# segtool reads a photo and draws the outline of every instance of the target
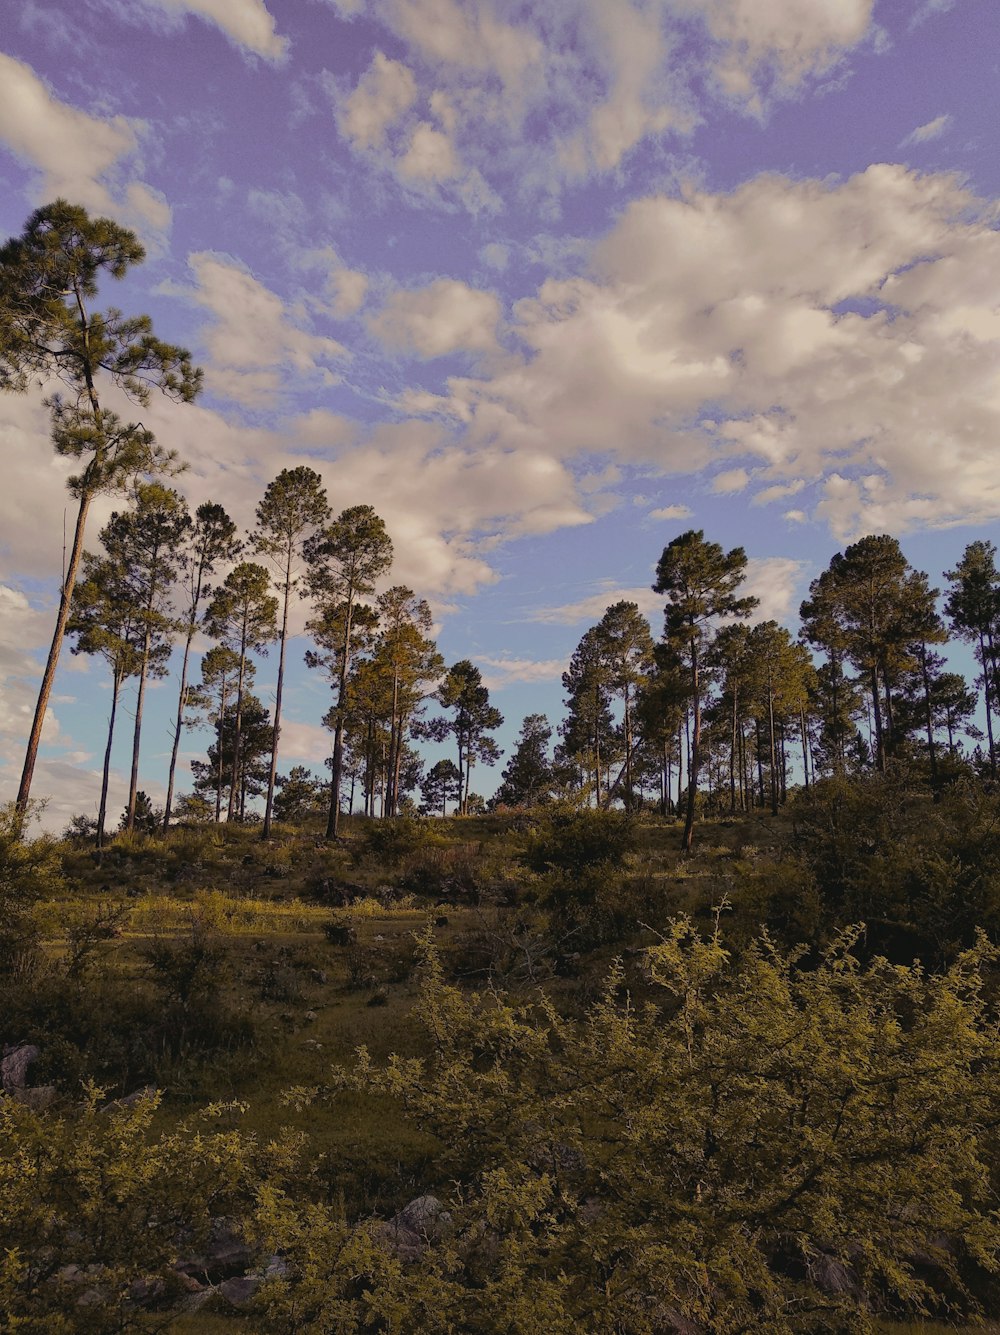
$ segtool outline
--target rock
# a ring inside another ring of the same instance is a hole
[[[150,1085],[141,1087],[118,1099],[110,1101],[101,1107],[101,1112],[131,1107],[142,1101],[158,1097],[162,1092],[154,1085]]]
[[[379,1007],[388,1004],[388,990],[383,986],[379,986],[370,996],[366,1004],[370,1007]]]
[[[239,1276],[248,1270],[253,1261],[251,1251],[243,1239],[234,1229],[231,1222],[224,1217],[213,1220],[209,1239],[201,1255],[181,1260],[175,1267],[177,1272],[215,1283],[223,1279]]]
[[[422,1256],[429,1242],[434,1241],[451,1222],[451,1215],[442,1209],[441,1202],[433,1195],[423,1195],[410,1202],[398,1214],[381,1226],[379,1233],[384,1242],[404,1262],[416,1261]]]
[[[57,1087],[53,1085],[47,1085],[13,1090],[12,1096],[17,1102],[36,1112],[46,1111],[56,1102],[58,1095]]]
[[[245,1275],[225,1280],[218,1285],[218,1293],[232,1306],[238,1309],[244,1309],[249,1306],[260,1287],[263,1281],[260,1275]]]
[[[449,920],[448,916],[443,914],[437,916],[435,920],[435,927],[442,928],[449,926]]]
[[[308,1023],[314,1023],[318,1017],[316,1010],[309,1010],[305,1012],[303,1019]]]
[[[313,981],[320,985],[325,985],[328,981],[328,975],[326,971],[313,967],[310,971],[310,975]]]
[[[40,1050],[35,1044],[22,1044],[6,1050],[0,1062],[0,1083],[5,1092],[12,1093],[26,1086],[28,1067],[40,1057]]]

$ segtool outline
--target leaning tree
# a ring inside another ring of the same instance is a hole
[[[176,400],[193,401],[202,379],[187,351],[156,338],[148,315],[128,317],[113,307],[100,312],[90,309],[103,275],[120,279],[146,255],[133,232],[106,218],[91,218],[83,208],[60,199],[33,212],[20,236],[0,247],[0,389],[24,392],[33,381],[59,384],[46,401],[51,415],[53,444],[58,454],[78,462],[80,470],[67,483],[78,504],[74,533],[62,583],[56,623],[39,691],[17,798],[17,811],[23,816],[27,807],[40,738],[83,553],[87,515],[95,495],[130,487],[136,476],[169,469],[174,457],[156,446],[153,436],[141,423],[126,422],[102,404],[103,388],[115,387],[136,403],[145,404],[154,386]]]

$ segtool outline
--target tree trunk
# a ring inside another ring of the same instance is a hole
[[[775,740],[774,696],[771,681],[771,671],[768,667],[768,726],[770,769],[770,791],[772,816],[778,816],[778,782],[777,759]]]
[[[113,691],[106,746],[103,765],[102,782],[97,823],[95,845],[98,850],[104,847],[105,826],[113,739],[120,692],[123,679],[122,673],[116,669],[113,674]]]
[[[808,741],[808,733],[804,707],[800,712],[799,718],[803,761],[804,786],[807,796],[810,792],[810,757]]]
[[[693,725],[689,763],[687,800],[684,832],[682,840],[682,851],[688,855],[692,852],[698,774],[700,758],[701,728],[700,667],[697,646],[692,642],[691,653],[691,674]]]
[[[291,581],[292,548],[288,548],[284,586],[283,609],[273,725],[273,736],[264,816],[261,834],[261,838],[265,840],[270,837],[274,794],[277,766],[283,687]]]
[[[876,765],[877,770],[884,772],[886,765],[885,744],[883,728],[881,707],[879,695],[879,685],[877,668],[873,666],[871,670],[871,679],[870,686],[872,705],[872,715],[874,724]]]
[[[984,637],[981,632],[979,636],[980,648],[980,659],[983,669],[984,698],[991,778],[997,778],[996,756],[992,720],[992,704],[991,669],[987,654]]]
[[[230,787],[227,809],[227,822],[232,821],[238,798],[242,723],[242,709],[246,656],[246,634],[244,633],[241,643],[234,728],[234,740]]]
[[[70,555],[65,577],[61,590],[57,619],[40,686],[28,742],[16,803],[17,823],[22,826],[26,814],[42,731],[70,611],[72,596],[83,552],[84,531],[91,498],[89,493],[84,490],[80,500]]]
[[[921,642],[919,655],[920,659],[922,681],[924,692],[925,714],[925,720],[928,744],[931,782],[935,801],[940,801],[940,792],[938,786],[938,772],[931,703],[929,674],[927,658],[927,645]]]
[[[141,730],[144,706],[144,700],[151,643],[151,632],[147,621],[147,626],[144,639],[136,702],[136,710],[133,734],[133,744],[128,803],[126,821],[126,831],[130,833],[134,830],[139,766]]]
[[[334,746],[331,779],[331,795],[326,834],[326,838],[337,838],[339,833],[340,805],[343,765],[343,745],[347,688],[350,664],[353,622],[353,586],[348,593],[344,640],[342,650],[338,687],[337,714],[334,736]]]
[[[162,830],[165,834],[170,823],[175,780],[175,775],[187,697],[187,679],[190,651],[194,633],[194,626],[189,626],[183,654],[177,712],[175,723],[175,731],[168,774],[168,784]]]

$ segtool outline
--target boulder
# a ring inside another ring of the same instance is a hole
[[[244,1309],[249,1306],[263,1282],[261,1276],[254,1274],[226,1279],[218,1285],[218,1292],[233,1308]]]
[[[17,1102],[36,1112],[46,1111],[56,1102],[58,1095],[57,1087],[53,1085],[22,1088],[13,1091],[12,1096]]]
[[[4,1054],[0,1061],[0,1082],[5,1093],[12,1093],[25,1087],[27,1083],[27,1071],[29,1066],[39,1058],[40,1050],[35,1044],[22,1044],[4,1050]]]
[[[422,1256],[428,1244],[440,1236],[442,1229],[451,1224],[451,1215],[443,1209],[440,1201],[432,1195],[423,1195],[410,1202],[395,1216],[380,1227],[379,1235],[389,1248],[404,1262],[416,1261]]]

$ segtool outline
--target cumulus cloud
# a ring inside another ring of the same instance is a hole
[[[746,488],[750,480],[750,475],[745,468],[734,468],[719,473],[712,480],[712,491],[718,494],[730,494],[740,492]]]
[[[335,377],[329,366],[346,360],[347,350],[334,339],[307,331],[278,295],[259,282],[246,268],[230,257],[210,252],[192,254],[188,262],[196,283],[193,287],[170,289],[209,311],[212,317],[203,339],[210,358],[205,380],[209,388],[224,397],[258,405],[273,403],[281,394],[285,375],[316,376],[331,384]]]
[[[649,512],[649,518],[657,520],[677,520],[689,518],[694,513],[688,506],[681,504],[675,504],[654,509]]]
[[[484,667],[483,682],[491,691],[500,690],[516,684],[559,681],[566,666],[565,659],[537,660],[507,656],[497,657],[487,657],[479,655],[476,662]]]
[[[372,0],[367,15],[381,24],[403,56],[396,61],[379,52],[351,92],[335,91],[341,133],[379,169],[392,171],[403,186],[435,185],[439,202],[460,202],[472,210],[500,207],[500,200],[488,184],[501,172],[523,193],[554,197],[568,183],[619,170],[641,143],[679,143],[701,122],[715,93],[739,111],[762,118],[775,101],[800,94],[809,83],[827,75],[879,32],[872,20],[873,0],[817,4],[814,0],[616,0],[580,0],[579,4],[513,8],[483,0]],[[356,0],[336,0],[335,6],[344,18],[357,14]]]
[[[660,614],[664,605],[663,597],[652,590],[651,586],[623,588],[603,584],[598,591],[568,603],[537,608],[529,615],[530,620],[550,624],[572,625],[598,622],[610,606],[623,601],[635,603],[641,612],[652,619]]]
[[[701,19],[715,47],[709,66],[722,93],[758,115],[766,109],[768,92],[772,98],[796,92],[808,77],[827,73],[851,50],[865,40],[871,29],[874,0],[843,0],[819,4],[812,0],[680,0],[686,10]]]
[[[151,26],[170,29],[180,24],[186,16],[191,15],[201,18],[217,27],[243,52],[275,62],[281,62],[287,54],[288,39],[277,34],[275,20],[262,0],[103,0],[106,6],[113,9],[124,22],[142,22]]]
[[[163,196],[133,176],[144,124],[121,116],[95,117],[58,99],[28,64],[0,52],[0,139],[21,159],[40,173],[33,192],[38,201],[64,196],[95,212],[112,215],[145,233],[161,232],[170,224],[170,210]]]
[[[952,126],[954,119],[951,114],[942,114],[928,122],[917,127],[901,141],[901,146],[907,146],[921,144],[939,138]]]
[[[487,377],[454,378],[447,385],[457,419],[467,418],[469,439],[566,458],[592,453],[672,471],[694,472],[724,460],[722,486],[740,484],[751,474],[763,490],[829,478],[819,509],[839,537],[875,526],[896,531],[917,523],[975,522],[1000,515],[1000,481],[992,454],[1000,429],[1000,241],[989,202],[978,201],[950,174],[924,174],[881,163],[843,181],[810,181],[763,175],[724,195],[697,190],[635,201],[593,252],[589,273],[544,282],[534,297],[515,302],[510,329],[524,350]],[[860,474],[876,476],[879,484],[857,482]],[[946,455],[953,464],[943,475],[939,460]]]
[[[393,293],[380,311],[369,320],[369,327],[388,349],[410,353],[422,359],[435,358],[459,351],[488,352],[496,348],[496,333],[501,314],[500,302],[494,293],[479,290],[457,280],[442,278],[423,288]]]
[[[380,51],[376,51],[368,70],[359,81],[352,93],[341,100],[339,108],[339,122],[342,133],[359,150],[379,149],[385,145],[388,132],[417,100],[417,84],[414,74],[404,63],[388,58]]]

